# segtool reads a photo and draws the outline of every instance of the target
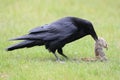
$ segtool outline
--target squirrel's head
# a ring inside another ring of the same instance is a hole
[[[105,39],[101,37],[100,36],[96,42],[96,45],[102,47],[100,48],[104,48],[108,49],[108,45]]]

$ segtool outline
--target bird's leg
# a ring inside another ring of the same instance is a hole
[[[56,54],[57,53],[53,53],[56,58],[56,61],[60,61],[60,60]]]
[[[60,49],[57,49],[58,53],[63,56],[67,59],[69,58],[67,56],[63,54],[63,52],[62,48],[58,48]]]

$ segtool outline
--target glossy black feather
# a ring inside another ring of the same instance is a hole
[[[91,22],[87,20],[82,19],[74,17],[65,17],[49,24],[46,24],[42,26],[40,26],[29,31],[29,33],[23,36],[13,39],[11,40],[20,40],[31,41],[35,42],[35,45],[32,46],[39,45],[45,45],[46,49],[47,49],[52,52],[54,53],[57,50],[59,50],[60,53],[61,50],[63,46],[64,48],[64,45],[71,42],[81,38],[87,35],[91,35],[94,40],[96,41],[98,38],[96,33]],[[33,42],[32,44],[34,44]],[[27,46],[26,44],[25,46]]]

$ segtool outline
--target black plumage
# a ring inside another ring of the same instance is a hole
[[[91,22],[87,20],[82,19],[74,17],[65,17],[49,24],[46,24],[42,26],[40,26],[31,30],[30,31],[29,33],[23,36],[17,38],[11,39],[14,40],[23,40],[23,41],[15,45],[9,47],[5,50],[10,51],[16,49],[27,47],[27,48],[29,47],[45,45],[46,49],[47,49],[54,54],[57,59],[59,59],[55,53],[57,49],[58,53],[67,58],[67,56],[63,54],[62,48],[66,45],[64,44],[66,44],[81,38],[87,35],[91,35],[92,37],[95,41],[98,40],[97,34],[96,33]]]

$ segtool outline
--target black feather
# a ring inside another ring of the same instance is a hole
[[[23,36],[17,38],[11,39],[14,40],[26,40],[22,42],[12,46],[6,49],[9,50],[7,51],[12,50],[26,47],[30,47],[38,45],[45,45],[46,49],[47,49],[52,52],[54,53],[57,49],[58,51],[61,55],[63,55],[62,50],[62,49],[64,46],[66,44],[81,38],[87,35],[91,35],[92,37],[95,41],[98,40],[98,37],[95,31],[91,22],[87,20],[82,19],[74,17],[65,17],[63,18],[58,20],[52,23],[41,26],[40,26],[29,31],[29,34],[27,34]]]

